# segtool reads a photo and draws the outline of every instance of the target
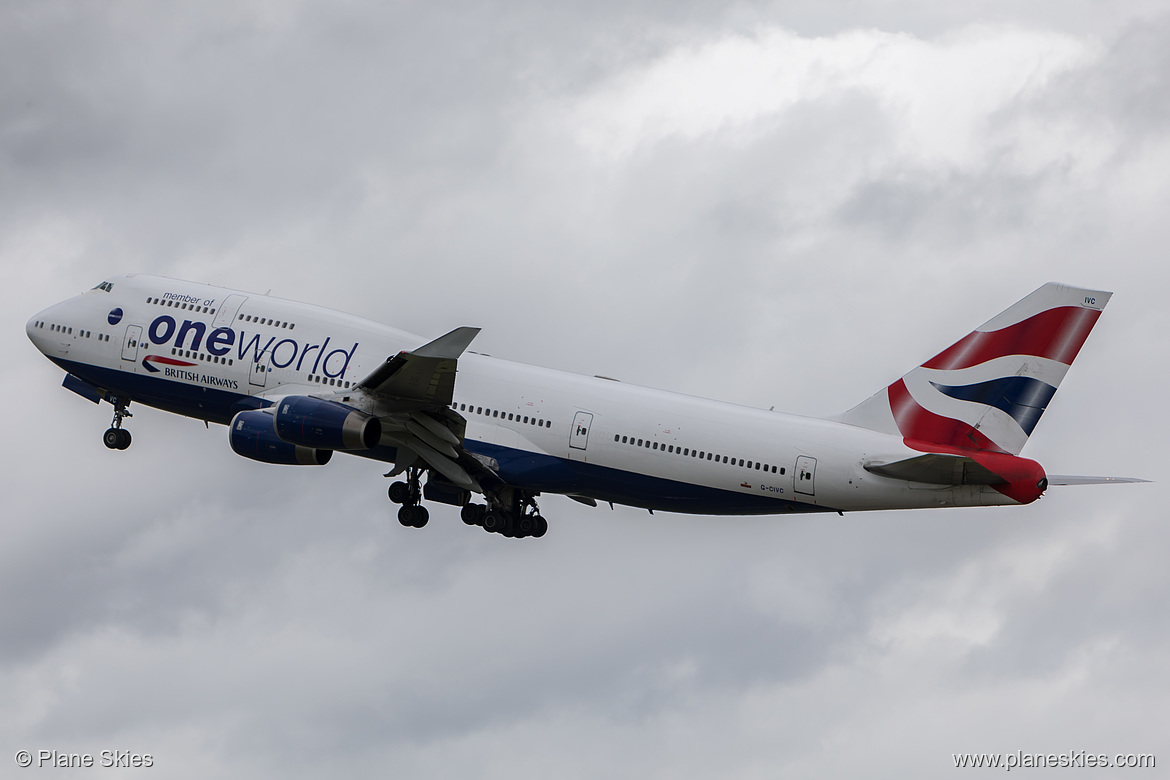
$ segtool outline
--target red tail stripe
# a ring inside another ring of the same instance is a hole
[[[1076,307],[1058,307],[1040,313],[1023,321],[999,330],[986,332],[975,331],[925,363],[923,367],[933,369],[960,369],[978,365],[993,359],[1009,355],[1029,355],[1047,358],[1068,365],[1074,360],[1100,315],[1101,311]]]
[[[1002,448],[972,426],[960,420],[943,417],[927,410],[917,403],[911,395],[903,380],[899,379],[887,389],[892,414],[903,438],[965,449],[989,450],[996,452],[1006,452]]]

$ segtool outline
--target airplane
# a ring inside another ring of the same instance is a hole
[[[273,465],[326,465],[336,450],[392,464],[388,494],[402,526],[422,528],[430,517],[423,501],[459,506],[462,522],[513,538],[542,537],[549,528],[536,503],[542,494],[561,494],[593,507],[600,502],[686,514],[751,515],[1030,504],[1053,485],[1146,482],[1128,477],[1050,477],[1038,462],[1018,456],[1113,293],[1049,282],[856,406],[827,419],[779,413],[503,360],[468,350],[479,329],[462,326],[432,341],[365,319],[306,303],[157,276],[130,274],[114,277],[33,316],[25,330],[36,348],[66,373],[62,386],[95,403],[109,402],[115,413],[102,441],[113,451],[130,447],[131,434],[123,425],[132,402],[228,427],[230,447],[239,455]]]

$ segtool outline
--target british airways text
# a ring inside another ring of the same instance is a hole
[[[174,346],[179,349],[203,350],[217,357],[223,357],[236,348],[238,359],[242,361],[248,358],[257,363],[267,355],[273,367],[280,368],[294,367],[300,371],[309,359],[311,367],[304,369],[315,375],[319,373],[331,378],[344,378],[350,362],[359,344],[355,342],[349,350],[341,348],[329,349],[331,339],[327,337],[322,344],[303,344],[294,339],[270,336],[265,343],[260,333],[250,335],[244,331],[237,332],[230,327],[218,327],[208,333],[206,323],[188,320],[179,325],[173,317],[163,314],[151,323],[148,330],[150,341],[156,345],[167,345],[174,339]]]

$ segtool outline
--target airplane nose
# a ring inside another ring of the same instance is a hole
[[[49,316],[50,309],[46,309],[33,316],[26,324],[26,334],[29,339],[38,350],[45,354],[47,348],[51,341],[49,333]]]
[[[39,329],[40,317],[38,313],[26,323],[26,334],[33,344],[39,347],[38,339],[37,337]]]

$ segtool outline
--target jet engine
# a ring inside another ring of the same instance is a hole
[[[275,430],[277,435],[286,442],[304,447],[338,450],[362,450],[374,448],[381,438],[382,429],[379,419],[338,403],[305,396],[290,396],[280,400],[275,409]]]
[[[230,426],[229,439],[233,451],[242,456],[266,463],[285,465],[324,465],[332,458],[332,450],[302,446],[282,440],[275,432],[273,414],[258,410],[248,410],[237,413],[233,418]]]

